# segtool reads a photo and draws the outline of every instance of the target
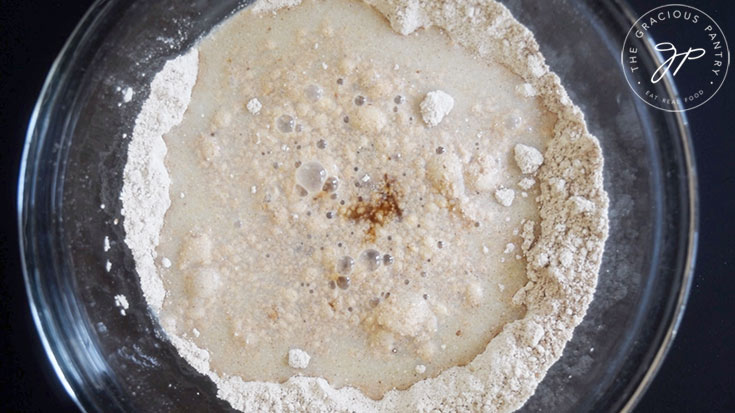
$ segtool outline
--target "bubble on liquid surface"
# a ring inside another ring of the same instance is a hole
[[[308,192],[313,194],[321,191],[327,178],[327,172],[321,163],[314,161],[310,161],[302,164],[296,171],[295,178],[298,184],[308,191]]]
[[[387,266],[392,265],[394,261],[394,257],[393,256],[389,254],[385,254],[383,257],[383,264]]]
[[[513,114],[507,117],[505,121],[505,127],[508,129],[513,130],[517,128],[521,125],[522,121],[521,115]]]
[[[305,88],[305,95],[310,99],[314,101],[318,101],[323,96],[323,92],[322,88],[318,85],[314,84],[311,84]]]
[[[338,261],[337,266],[337,272],[343,275],[347,275],[351,273],[353,269],[355,261],[352,257],[348,256],[344,256]]]
[[[349,277],[341,276],[339,276],[336,281],[336,283],[339,288],[344,290],[348,288],[350,284],[350,280]]]
[[[324,184],[323,189],[324,192],[331,193],[335,192],[338,188],[339,184],[339,182],[338,178],[334,177],[329,177]]]
[[[296,190],[298,194],[300,197],[304,197],[308,195],[308,191],[302,186],[300,185],[296,185]]]
[[[382,259],[381,255],[377,250],[371,249],[367,249],[361,253],[360,258],[361,264],[369,271],[373,271],[377,270],[380,266]]]
[[[281,115],[277,120],[277,126],[278,130],[284,133],[289,133],[293,131],[295,122],[293,117],[289,115]]]

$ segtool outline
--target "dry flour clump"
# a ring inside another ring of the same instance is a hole
[[[290,367],[297,369],[305,369],[308,365],[311,359],[310,355],[306,352],[300,349],[291,349],[288,353],[288,363]]]
[[[502,205],[509,208],[512,204],[515,197],[515,192],[513,189],[505,188],[500,188],[496,190],[494,195],[497,201]]]
[[[187,338],[174,334],[175,329],[165,320],[160,320],[177,350],[195,369],[208,376],[217,384],[218,396],[242,411],[321,411],[325,412],[454,411],[510,412],[522,406],[561,354],[575,327],[580,323],[594,294],[607,230],[607,197],[602,185],[603,158],[597,141],[587,130],[580,109],[572,104],[556,75],[550,72],[531,33],[514,19],[503,5],[493,1],[479,3],[462,0],[449,0],[441,3],[415,0],[365,0],[387,17],[394,30],[407,36],[418,28],[436,26],[477,58],[504,64],[525,81],[518,95],[538,97],[556,118],[554,134],[543,149],[518,144],[513,153],[521,172],[534,176],[518,183],[523,190],[537,185],[540,221],[525,221],[520,232],[520,248],[505,248],[525,258],[528,283],[514,294],[513,301],[527,310],[523,318],[507,324],[488,344],[483,352],[465,366],[451,368],[402,390],[389,390],[381,400],[372,400],[353,387],[334,388],[323,378],[293,377],[283,383],[244,381],[241,377],[219,374],[210,367],[210,354]],[[164,164],[166,149],[162,136],[180,122],[187,107],[197,75],[197,54],[196,49],[167,63],[151,84],[151,92],[138,117],[129,148],[122,195],[126,241],[134,256],[144,295],[154,314],[160,310],[166,293],[154,263],[164,216],[170,204],[169,194],[170,180]],[[410,323],[399,325],[390,314],[379,313],[376,322],[381,328],[419,337],[436,328],[436,321],[423,300],[416,298]],[[430,92],[420,106],[423,121],[430,127],[438,125],[453,108],[454,99],[443,91]],[[373,134],[381,131],[388,122],[369,106],[363,106],[344,121]],[[309,367],[310,354],[295,348],[288,352],[289,367],[301,369]],[[254,9],[277,12],[281,7],[299,4],[298,0],[260,0]],[[495,194],[501,204],[512,205],[514,194],[511,189]],[[480,289],[467,289],[469,302],[485,292]],[[257,114],[256,105],[248,103],[247,110]],[[414,371],[424,373],[426,366],[421,364]]]
[[[437,125],[450,113],[454,106],[454,98],[442,90],[428,92],[420,104],[420,108],[423,120],[429,127],[433,127]]]
[[[540,151],[533,147],[521,144],[517,144],[514,149],[514,156],[518,166],[524,174],[530,174],[536,172],[543,162],[543,156]]]
[[[518,182],[518,186],[522,189],[527,190],[531,189],[535,184],[536,183],[534,179],[528,177],[524,177]]]
[[[253,98],[248,101],[248,102],[246,106],[248,111],[252,114],[256,114],[259,113],[262,108],[262,104],[257,98]]]
[[[119,294],[114,297],[115,305],[120,308],[120,311],[121,315],[125,316],[126,315],[126,311],[129,307],[129,303],[126,296],[121,294]]]

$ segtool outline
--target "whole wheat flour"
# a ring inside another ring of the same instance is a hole
[[[170,180],[164,164],[166,146],[162,138],[164,134],[181,121],[190,101],[191,90],[197,78],[198,52],[194,49],[189,52],[166,63],[162,70],[157,74],[151,84],[149,96],[136,119],[132,139],[128,147],[128,158],[124,171],[124,183],[121,195],[123,206],[122,213],[125,217],[126,242],[133,254],[145,297],[151,308],[160,308],[165,295],[164,288],[154,266],[155,249],[159,242],[159,236],[165,214],[170,205],[169,193]]]
[[[441,27],[447,35],[480,59],[499,61],[527,82],[515,91],[522,96],[539,96],[547,110],[557,116],[552,135],[543,154],[531,146],[518,145],[513,155],[525,177],[517,183],[525,192],[538,185],[539,223],[529,220],[523,223],[519,248],[509,243],[505,251],[525,257],[528,283],[514,294],[513,301],[527,309],[524,318],[508,323],[468,365],[445,370],[437,376],[419,381],[406,390],[392,390],[376,402],[351,386],[335,389],[323,378],[295,376],[282,383],[244,381],[241,377],[218,374],[210,368],[210,354],[186,338],[171,334],[171,320],[159,320],[182,357],[217,384],[219,396],[241,411],[322,411],[326,412],[429,411],[471,411],[508,412],[518,409],[531,396],[551,365],[558,360],[575,327],[581,322],[594,293],[607,231],[607,197],[602,184],[603,157],[597,140],[588,133],[581,110],[572,103],[556,75],[550,72],[531,33],[513,18],[500,3],[451,0],[440,2],[409,0],[365,0],[386,16],[395,31],[406,36],[421,28]],[[170,179],[164,163],[167,149],[162,137],[184,117],[197,76],[198,52],[194,50],[167,63],[151,84],[151,92],[137,119],[129,147],[122,194],[126,242],[133,254],[144,294],[154,314],[158,315],[167,294],[155,263],[159,236],[170,202]],[[437,126],[452,108],[447,95],[428,113],[423,117],[428,126]],[[256,10],[276,12],[283,7],[297,5],[300,0],[262,0],[255,5]],[[288,353],[288,362],[299,369],[308,367],[311,355],[299,348]],[[497,188],[493,191],[498,203],[512,208],[516,192],[509,188]],[[254,98],[246,106],[252,115],[261,111],[261,102]],[[416,373],[424,373],[426,366],[416,365]],[[166,256],[161,261],[166,268],[172,265]],[[382,128],[382,122],[373,123],[374,128]]]

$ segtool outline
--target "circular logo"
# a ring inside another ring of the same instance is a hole
[[[636,95],[649,105],[666,111],[680,112],[701,106],[715,95],[725,80],[730,62],[729,48],[723,32],[715,21],[708,15],[700,10],[690,6],[679,4],[668,4],[651,10],[640,17],[630,29],[625,39],[621,53],[621,61],[626,79]],[[676,91],[665,92],[663,80],[668,76],[672,78],[676,86]],[[647,58],[652,54],[657,57],[648,70],[643,69]]]

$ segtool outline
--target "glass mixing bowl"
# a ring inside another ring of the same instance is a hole
[[[180,358],[146,307],[129,250],[125,244],[119,196],[133,122],[149,90],[148,83],[166,60],[189,48],[211,28],[248,3],[234,0],[136,0],[99,0],[86,14],[53,66],[31,119],[20,174],[18,207],[23,265],[32,312],[47,353],[66,389],[82,409],[93,411],[232,411],[227,403],[217,398],[215,385]],[[503,2],[534,32],[551,67],[558,73],[574,101],[583,108],[591,131],[599,138],[605,157],[604,179],[610,198],[610,231],[596,295],[582,324],[523,411],[629,411],[650,382],[674,337],[690,286],[697,229],[695,170],[685,115],[654,110],[635,97],[626,82],[618,62],[621,44],[635,17],[622,2],[508,0]],[[124,317],[114,301],[114,295],[125,294],[131,306]],[[657,57],[649,51],[643,54],[642,69],[650,72]],[[673,82],[660,82],[660,96],[676,96]],[[123,102],[121,92],[127,86],[136,90],[131,102]],[[109,237],[110,251],[103,249],[105,237]]]

